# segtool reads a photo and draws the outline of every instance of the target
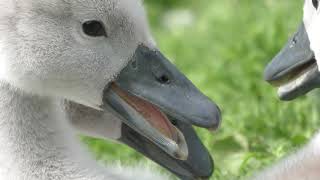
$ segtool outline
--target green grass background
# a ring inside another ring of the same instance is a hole
[[[223,123],[221,129],[213,134],[203,130],[197,130],[204,143],[215,158],[216,167],[213,179],[222,180],[229,180],[245,178],[260,169],[274,162],[304,144],[315,132],[320,123],[317,111],[317,105],[309,98],[304,97],[290,103],[280,102],[277,97],[275,89],[263,81],[262,75],[265,66],[280,49],[295,30],[301,22],[303,1],[299,0],[203,0],[145,0],[153,32],[160,48],[203,92],[219,104],[223,112]],[[125,164],[131,164],[141,161],[154,165],[141,156],[125,146],[94,139],[83,138],[100,160],[111,162],[120,161]],[[164,22],[166,16],[176,10],[185,10],[194,15],[193,22],[186,25],[169,24]]]

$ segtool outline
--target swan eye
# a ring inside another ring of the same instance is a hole
[[[317,0],[312,0],[313,6],[317,9],[318,9],[319,3],[319,1]]]
[[[93,21],[90,21],[84,22],[82,26],[83,30],[83,31],[86,35],[94,37],[107,36],[105,29],[102,23],[99,21],[91,20]]]

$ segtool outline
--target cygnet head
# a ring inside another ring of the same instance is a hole
[[[9,0],[0,4],[0,79],[27,93],[70,101],[107,112],[111,113],[125,124],[122,134],[123,141],[163,165],[172,169],[182,167],[175,171],[181,175],[206,177],[211,175],[213,167],[211,157],[196,135],[191,125],[195,125],[209,129],[217,129],[220,123],[220,110],[209,98],[204,95],[157,49],[150,33],[143,7],[139,0],[35,0]],[[180,161],[177,165],[174,161]]]
[[[306,0],[304,4],[304,9],[303,22],[298,31],[289,41],[286,45],[271,62],[270,62],[265,71],[265,79],[270,83],[278,88],[278,94],[281,100],[292,100],[305,94],[316,88],[320,88],[320,75],[319,71],[320,53],[320,17],[319,0]]]

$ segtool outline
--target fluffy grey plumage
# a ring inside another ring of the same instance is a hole
[[[92,180],[113,179],[132,179],[132,177],[142,179],[167,179],[156,173],[138,169],[104,168],[91,159],[79,143],[71,123],[75,127],[92,135],[113,138],[117,138],[120,124],[113,116],[99,112],[99,106],[101,105],[103,89],[125,66],[139,44],[143,44],[151,48],[155,46],[148,29],[143,8],[140,1],[134,0],[35,0],[8,0],[0,2],[0,128],[0,179],[57,180],[88,179]],[[108,37],[89,37],[82,32],[82,23],[88,20],[98,20],[104,23]],[[78,123],[71,118],[80,112],[84,120],[92,120],[91,122],[83,121]],[[78,103],[92,108],[78,108]],[[103,131],[103,127],[110,129],[114,126],[114,131]],[[98,121],[109,117],[110,121]],[[99,127],[92,121],[99,123]],[[76,103],[70,105],[71,101]]]

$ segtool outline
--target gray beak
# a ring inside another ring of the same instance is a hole
[[[184,135],[187,143],[188,149],[189,154],[187,160],[179,160],[169,155],[149,140],[143,136],[138,133],[134,130],[126,125],[123,125],[122,132],[122,137],[118,140],[125,144],[126,144],[142,154],[165,168],[174,174],[181,179],[185,180],[202,179],[209,179],[213,172],[214,166],[213,161],[209,153],[198,137],[195,131],[191,126],[179,121],[175,121],[175,125]]]
[[[157,106],[165,113],[186,123],[210,129],[216,129],[220,123],[220,111],[217,105],[204,95],[172,64],[162,55],[162,53],[156,50],[151,50],[144,46],[139,46],[130,64],[123,70],[115,83],[124,90],[138,97],[146,100]]]
[[[268,65],[265,71],[265,80],[279,88],[278,92],[280,99],[285,100],[292,100],[311,91],[311,90],[320,86],[320,74],[316,62],[314,58],[314,54],[310,48],[310,43],[304,24],[302,24],[299,28],[297,33],[293,36],[285,46],[278,54]]]
[[[104,108],[113,111],[125,124],[123,131],[122,141],[165,167],[180,177],[207,177],[211,175],[213,170],[213,165],[211,157],[196,135],[191,126],[194,125],[212,130],[219,127],[221,119],[221,114],[218,106],[202,93],[157,50],[153,50],[141,45],[137,49],[135,54],[129,64],[123,70],[118,77],[116,81],[106,88],[103,96]],[[178,123],[171,123],[175,121]]]

